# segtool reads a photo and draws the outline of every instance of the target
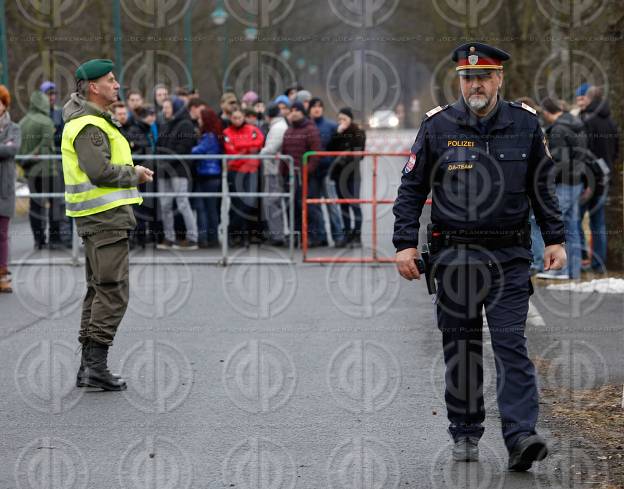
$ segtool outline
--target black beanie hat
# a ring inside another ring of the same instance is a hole
[[[280,115],[280,110],[277,104],[271,104],[267,109],[266,113],[269,118],[274,118]]]
[[[351,119],[353,120],[354,118],[352,110],[350,107],[344,107],[339,110],[339,114],[343,114],[347,116]]]
[[[303,103],[296,101],[291,106],[291,110],[297,110],[306,114],[306,111],[304,106]]]

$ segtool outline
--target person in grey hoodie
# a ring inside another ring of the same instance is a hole
[[[269,234],[269,244],[276,246],[285,246],[284,231],[284,221],[282,203],[283,199],[279,197],[265,197],[263,200],[263,211]],[[284,135],[288,128],[288,124],[285,119],[281,116],[279,107],[274,104],[268,107],[267,114],[269,125],[269,129],[264,146],[259,154],[272,155],[277,154],[281,152]],[[274,160],[266,159],[262,161],[264,185],[264,192],[279,193],[284,191],[284,187],[282,177],[280,174],[280,164],[279,160]]]

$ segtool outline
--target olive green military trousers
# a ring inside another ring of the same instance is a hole
[[[117,329],[126,311],[129,299],[129,254],[128,233],[123,229],[113,231],[102,231],[92,235],[84,236],[85,262],[87,291],[83,302],[79,340],[82,344],[90,340],[107,345],[112,345]]]

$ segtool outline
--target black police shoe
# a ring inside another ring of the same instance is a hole
[[[471,437],[462,437],[455,440],[452,455],[453,460],[457,462],[469,462],[478,461],[479,459],[478,439]]]
[[[525,471],[531,468],[533,462],[543,460],[548,454],[548,450],[546,442],[540,435],[535,434],[520,439],[514,446],[509,455],[509,470],[518,471]]]

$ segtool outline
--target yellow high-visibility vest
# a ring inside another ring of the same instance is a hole
[[[99,213],[122,205],[143,203],[136,187],[121,188],[113,187],[101,187],[92,184],[87,175],[80,167],[78,157],[74,147],[74,140],[85,126],[91,124],[103,130],[109,140],[111,156],[110,160],[111,164],[133,166],[131,150],[128,142],[118,128],[102,117],[91,115],[85,115],[71,120],[64,126],[61,149],[65,188],[66,214],[71,217],[79,217]]]

